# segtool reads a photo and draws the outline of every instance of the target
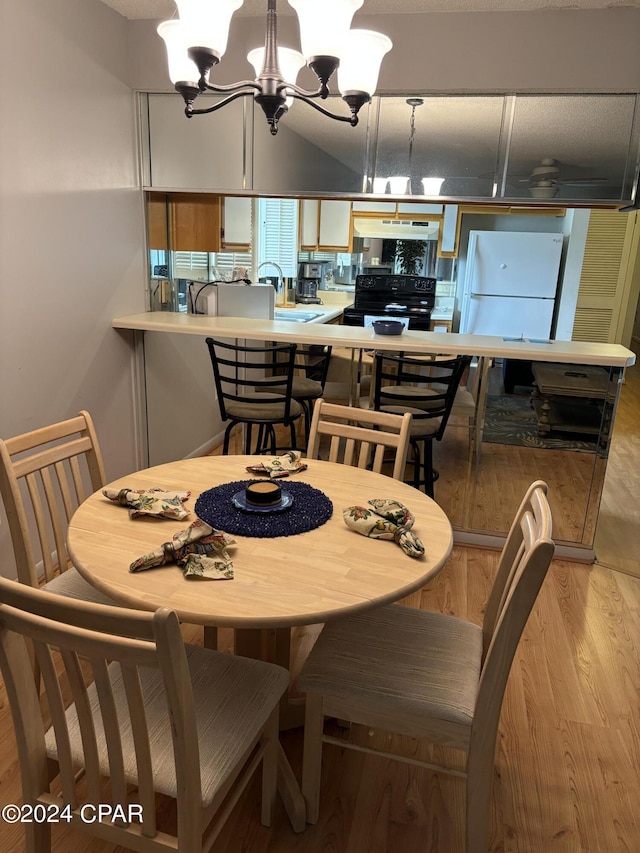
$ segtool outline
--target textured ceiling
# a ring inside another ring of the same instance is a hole
[[[369,14],[391,14],[436,11],[521,11],[552,8],[585,9],[620,7],[640,7],[640,0],[570,0],[365,0],[365,4],[360,11]],[[114,9],[128,19],[163,19],[172,17],[176,9],[174,0],[101,0],[107,5]],[[244,5],[234,14],[257,17],[266,13],[266,0],[245,0]],[[278,14],[295,14],[288,3],[282,0],[278,5]]]

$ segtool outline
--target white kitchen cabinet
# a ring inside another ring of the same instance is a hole
[[[354,201],[352,204],[352,209],[354,214],[359,213],[375,213],[390,214],[391,216],[395,216],[396,210],[396,202],[380,202]]]
[[[319,200],[313,199],[304,199],[300,201],[299,213],[300,219],[300,246],[301,250],[314,250],[318,247],[319,225]]]
[[[460,228],[459,211],[458,205],[448,204],[444,206],[444,215],[442,223],[439,249],[438,253],[440,257],[457,257]]]
[[[225,197],[223,204],[223,218],[222,245],[223,249],[243,249],[249,252],[252,241],[252,199],[243,197]]]
[[[301,250],[351,251],[351,202],[339,200],[317,200],[305,199],[300,202],[300,218]]]
[[[398,218],[400,218],[407,214],[422,215],[430,216],[433,215],[442,215],[444,204],[419,203],[399,202],[397,205],[397,212]]]
[[[319,242],[318,248],[323,249],[343,251],[350,251],[351,245],[351,202],[340,200],[320,200]]]

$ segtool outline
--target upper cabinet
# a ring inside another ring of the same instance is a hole
[[[351,251],[352,236],[351,225],[351,203],[347,201],[319,199],[303,199],[300,203],[300,249],[306,250]]]
[[[253,199],[246,197],[225,197],[223,201],[222,217],[223,216],[221,241],[223,249],[227,251],[249,251],[252,241],[252,209]]]
[[[218,252],[221,248],[221,232],[220,197],[211,195],[175,193],[177,194],[149,194],[147,209],[149,249],[170,249],[174,251],[201,252]]]

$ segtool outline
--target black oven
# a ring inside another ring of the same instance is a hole
[[[345,309],[343,315],[343,324],[355,326],[369,325],[369,318],[409,318],[409,329],[429,331],[431,327],[431,315],[435,302],[436,278],[398,274],[368,274],[356,276],[354,304]]]

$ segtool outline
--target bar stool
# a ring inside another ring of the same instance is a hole
[[[416,489],[424,485],[426,494],[434,498],[434,483],[438,476],[433,467],[433,442],[442,440],[461,378],[471,362],[471,356],[462,355],[449,359],[439,359],[434,364],[421,358],[378,352],[375,357],[373,406],[376,410],[401,414],[407,412],[413,415],[410,437],[414,469],[413,484]],[[437,368],[432,376],[429,371],[431,367]]]
[[[244,424],[246,428],[244,453],[248,454],[269,452],[274,454],[277,449],[297,449],[296,422],[303,412],[302,406],[292,396],[293,376],[296,344],[279,344],[256,346],[231,344],[208,337],[206,341],[211,359],[222,422],[229,421],[224,434],[223,455],[228,455],[230,435],[235,425]],[[275,427],[278,423],[289,428],[291,437],[291,447],[276,448]],[[254,425],[259,426],[255,450],[251,449],[252,428]]]

